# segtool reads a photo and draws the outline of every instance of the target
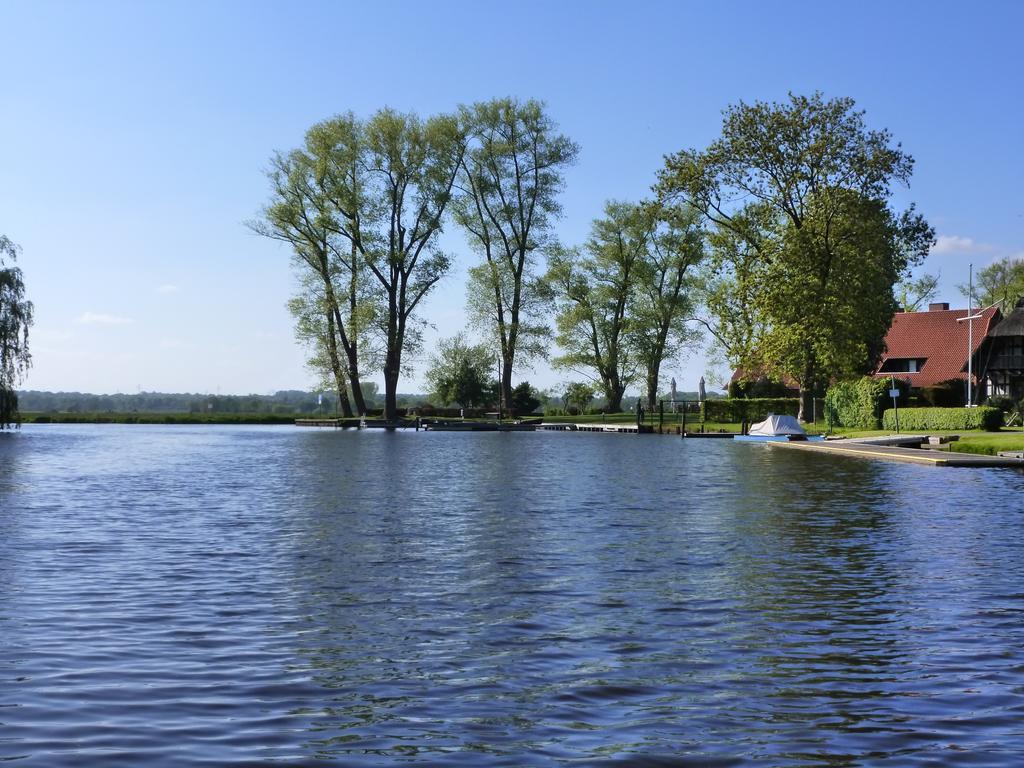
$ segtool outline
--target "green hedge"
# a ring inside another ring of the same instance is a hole
[[[724,398],[723,399],[705,400],[702,405],[701,416],[704,421],[720,423],[738,423],[745,421],[752,423],[764,420],[769,414],[797,416],[799,406],[799,398]]]
[[[899,428],[906,431],[925,430],[977,430],[998,431],[1003,425],[1003,414],[999,409],[984,406],[975,408],[919,408],[899,409]],[[892,408],[883,412],[883,429],[894,430],[896,426],[896,413]]]
[[[906,381],[900,379],[880,378],[866,376],[859,379],[838,382],[828,389],[825,399],[826,418],[834,425],[858,429],[880,429],[883,412],[887,405],[892,405],[892,399],[889,395],[889,390],[895,383],[895,388],[900,390],[900,396],[897,401],[898,405],[905,406],[909,385]]]

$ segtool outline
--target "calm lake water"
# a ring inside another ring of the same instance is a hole
[[[1014,765],[1024,753],[1024,476],[1012,470],[931,468],[816,455],[724,441],[581,433],[481,434],[306,430],[287,427],[54,426],[0,436],[0,760],[37,766],[287,764],[525,766],[537,765],[706,766]]]

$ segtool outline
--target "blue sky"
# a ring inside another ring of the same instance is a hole
[[[708,144],[719,133],[722,108],[741,100],[784,100],[788,91],[853,97],[872,127],[887,127],[917,161],[910,189],[898,190],[898,205],[914,200],[940,236],[925,269],[942,272],[942,299],[964,305],[955,285],[966,281],[968,267],[1024,252],[1022,74],[1019,34],[1024,25],[1024,3],[864,2],[860,3],[518,2],[277,2],[0,2],[0,231],[24,247],[20,262],[37,312],[31,347],[36,361],[23,387],[48,390],[261,393],[312,385],[284,305],[294,286],[287,250],[253,235],[244,226],[268,200],[264,169],[273,150],[296,147],[310,124],[347,109],[366,116],[384,105],[429,115],[477,100],[507,95],[544,100],[564,132],[581,144],[580,162],[568,173],[558,234],[568,245],[581,241],[606,200],[645,197],[665,153]],[[457,256],[456,268],[423,310],[442,336],[462,330],[465,270],[474,259],[457,231],[448,232],[445,243]],[[681,389],[692,389],[707,367],[702,353],[673,366]],[[547,387],[573,377],[541,367],[522,377]],[[422,365],[400,390],[421,390]]]

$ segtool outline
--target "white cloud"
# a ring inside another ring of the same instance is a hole
[[[931,250],[930,254],[967,254],[990,253],[996,250],[993,245],[977,242],[971,238],[955,235],[940,235]]]
[[[87,311],[77,318],[75,322],[82,325],[120,325],[133,323],[133,319],[109,314]]]
[[[165,295],[176,293],[180,290],[178,286],[171,284],[163,284],[157,288],[157,293]]]
[[[185,344],[181,340],[165,338],[160,341],[159,345],[161,349],[180,349],[185,347]]]

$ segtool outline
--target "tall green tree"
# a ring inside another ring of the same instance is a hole
[[[441,115],[425,119],[384,108],[364,121],[347,114],[313,126],[306,139],[317,191],[329,206],[329,215],[317,221],[317,234],[328,233],[338,243],[331,250],[341,266],[337,273],[356,283],[345,288],[351,313],[340,320],[360,319],[360,331],[372,333],[380,350],[385,388],[384,418],[395,419],[397,412],[397,388],[407,354],[417,348],[422,336],[416,309],[450,268],[451,258],[438,247],[438,239],[466,147],[465,134],[454,115]],[[360,360],[358,346],[349,360],[350,366]],[[370,317],[373,328],[365,327]],[[335,328],[341,327],[336,315]]]
[[[830,190],[828,204],[818,207],[815,200],[808,200],[803,227],[786,226],[775,261],[771,262],[758,304],[771,327],[762,341],[762,352],[774,370],[792,375],[808,390],[824,389],[830,378],[848,378],[872,368],[884,349],[884,339],[898,306],[893,290],[913,254],[923,259],[933,240],[931,229],[915,216],[896,218],[882,200],[867,198],[849,190]],[[827,259],[822,257],[824,233],[828,231]]]
[[[298,336],[313,347],[312,364],[328,371],[338,394],[343,416],[351,416],[353,411],[348,392],[350,386],[358,415],[366,414],[360,379],[360,348],[366,333],[366,323],[362,322],[370,304],[366,299],[366,265],[350,238],[343,237],[344,213],[338,206],[337,178],[360,180],[358,124],[353,116],[347,115],[319,123],[307,132],[304,149],[274,155],[268,175],[272,188],[272,198],[261,219],[248,224],[256,233],[291,245],[303,292],[288,304],[296,319]]]
[[[759,309],[758,297],[764,283],[767,264],[745,238],[738,235],[734,230],[714,227],[707,234],[708,257],[702,265],[696,279],[696,297],[699,307],[694,318],[706,331],[711,342],[708,349],[711,361],[716,364],[721,363],[748,373],[755,373],[761,364],[757,356],[765,330],[765,319]]]
[[[474,345],[468,342],[464,334],[459,334],[451,338],[441,340],[425,374],[431,395],[445,405],[456,403],[469,408],[482,407],[493,401],[496,395],[496,386],[491,374],[495,371],[496,354],[485,344]]]
[[[375,114],[365,125],[366,152],[363,161],[367,179],[362,186],[342,184],[343,197],[358,203],[349,210],[347,232],[377,282],[380,297],[379,328],[383,342],[384,418],[390,420],[397,416],[397,385],[403,369],[403,356],[419,340],[414,315],[423,300],[449,270],[452,258],[441,250],[437,242],[466,148],[466,137],[455,116],[442,115],[424,119],[386,109]]]
[[[455,218],[481,256],[482,263],[471,270],[468,291],[470,313],[492,331],[501,359],[501,397],[506,404],[512,403],[512,377],[517,363],[545,356],[549,328],[541,321],[545,300],[543,285],[537,279],[538,255],[551,241],[551,226],[561,209],[557,198],[564,186],[564,170],[577,159],[578,146],[560,133],[540,102],[504,98],[475,104],[460,111],[470,142],[458,183],[462,193],[453,206]]]
[[[908,274],[896,286],[895,293],[898,305],[904,312],[916,312],[935,299],[938,294],[940,274],[925,273],[916,278]]]
[[[345,388],[345,383],[337,351],[339,346],[336,317],[318,276],[307,270],[301,270],[296,292],[288,302],[288,309],[293,317],[296,339],[308,350],[307,367],[317,377],[317,390]],[[367,404],[372,403],[376,385],[358,378],[357,372],[358,389],[353,387],[349,393],[358,413],[365,416]],[[375,338],[363,333],[358,343],[358,365],[363,370],[379,359],[379,350],[371,343]],[[373,320],[369,313],[375,308],[368,302],[360,302],[349,330],[368,327]],[[346,398],[339,396],[339,412],[345,415]]]
[[[712,225],[741,239],[776,275],[801,284],[789,290],[774,285],[759,308],[766,328],[758,355],[766,369],[795,378],[801,389],[800,419],[809,417],[812,393],[830,379],[870,367],[882,349],[882,341],[895,309],[893,286],[909,267],[921,262],[935,236],[913,208],[899,216],[887,208],[893,182],[908,183],[914,162],[886,130],[871,130],[851,98],[825,99],[817,92],[810,97],[791,95],[787,103],[741,103],[725,110],[721,137],[703,151],[689,149],[668,157],[656,185],[661,201],[691,204]],[[834,263],[841,255],[863,253],[867,273],[892,275],[892,282],[881,292],[868,292],[857,282],[843,286],[835,281]],[[838,314],[823,321],[819,307],[802,300],[825,295]],[[856,212],[870,212],[871,231],[851,220]],[[869,259],[892,260],[895,271],[886,264],[866,265]],[[887,248],[878,247],[881,237],[889,237]],[[855,365],[854,348],[864,353]],[[845,290],[847,302],[839,302],[837,296]]]
[[[1024,260],[1005,257],[983,268],[977,272],[973,289],[973,302],[975,307],[986,307],[992,305],[999,305],[1001,311],[1005,313],[1013,309],[1024,296]],[[969,284],[963,284],[958,286],[964,297],[968,298]]]
[[[5,236],[0,235],[0,430],[18,423],[18,406],[17,387],[31,363],[28,341],[29,329],[33,322],[33,305],[26,297],[22,270],[15,265],[20,248]]]
[[[639,378],[640,360],[635,348],[628,341],[634,320],[629,313],[641,272],[651,230],[649,214],[640,206],[614,201],[606,204],[605,217],[594,222],[590,236],[582,251],[575,249],[559,249],[552,255],[547,278],[554,291],[557,335],[556,340],[564,353],[553,360],[554,367],[589,374],[601,385],[610,412],[620,411],[625,389]]]
[[[687,324],[693,309],[694,270],[704,257],[703,236],[696,212],[685,208],[666,210],[656,206],[644,206],[641,210],[647,221],[648,234],[637,274],[635,293],[631,306],[631,321],[628,339],[634,350],[644,375],[648,407],[653,409],[658,396],[662,365],[665,361],[679,356],[698,336]]]
[[[573,381],[564,385],[562,397],[566,410],[574,407],[578,409],[580,413],[585,413],[589,412],[597,392],[593,382],[587,382]]]

